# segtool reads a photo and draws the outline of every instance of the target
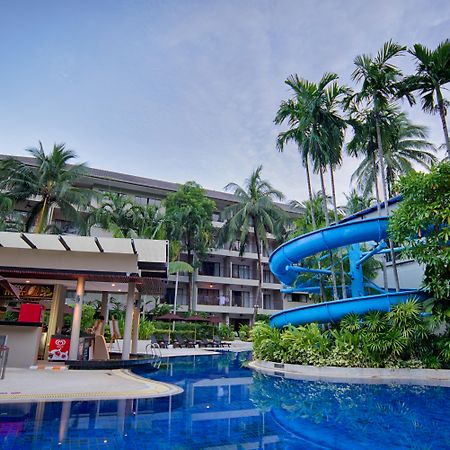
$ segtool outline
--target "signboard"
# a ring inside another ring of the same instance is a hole
[[[23,284],[19,284],[13,283],[19,290],[19,295],[21,299],[28,301],[38,301],[48,299],[52,299],[54,286],[52,285],[37,285]],[[0,298],[9,299],[15,299],[10,292],[1,287],[0,288]]]
[[[52,337],[50,340],[49,350],[48,357],[49,361],[64,361],[68,359],[69,352],[70,346],[70,338],[56,337]]]

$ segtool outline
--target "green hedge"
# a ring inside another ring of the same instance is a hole
[[[327,329],[314,323],[297,327],[290,326],[282,330],[271,328],[268,324],[258,323],[252,331],[254,359],[287,363],[318,366],[412,368],[450,368],[450,337],[448,328],[445,334],[437,336],[433,332],[433,319],[421,317],[421,305],[413,300],[405,303],[394,306],[389,313],[370,312],[363,317],[353,314],[348,315],[335,327]]]

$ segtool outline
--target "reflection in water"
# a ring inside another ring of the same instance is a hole
[[[269,377],[255,373],[251,397],[258,409],[269,411],[272,417],[278,425],[299,438],[311,443],[332,448],[450,448],[450,422],[449,413],[450,388],[397,385],[374,385],[300,381]]]
[[[284,448],[450,448],[450,411],[448,389],[438,388],[340,384],[295,381],[263,376],[242,367],[248,355],[227,353],[223,355],[166,359],[158,372],[139,375],[176,384],[185,390],[182,394],[166,398],[130,400],[0,405],[0,448],[138,448],[142,449],[259,448],[273,449]]]

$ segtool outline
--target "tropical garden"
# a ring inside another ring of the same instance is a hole
[[[306,177],[308,200],[286,202],[284,195],[262,176],[263,166],[258,166],[242,184],[231,182],[224,188],[234,194],[236,201],[222,212],[223,226],[217,234],[211,222],[217,207],[206,195],[204,189],[191,180],[165,198],[160,206],[138,204],[134,198],[119,192],[96,192],[83,188],[80,180],[89,173],[86,164],[77,162],[77,154],[61,143],[46,152],[41,144],[28,150],[34,163],[11,157],[0,160],[0,226],[2,230],[47,233],[76,232],[87,236],[97,227],[108,231],[112,236],[171,240],[170,271],[178,277],[181,272],[189,276],[188,309],[193,310],[192,291],[194,273],[212,247],[237,243],[241,257],[251,244],[255,244],[257,256],[258,287],[254,305],[263,305],[263,256],[269,253],[269,234],[281,243],[290,238],[328,225],[370,206],[376,206],[380,214],[389,197],[401,194],[404,200],[392,217],[389,243],[396,290],[400,290],[395,245],[403,245],[403,257],[411,257],[426,266],[424,287],[430,292],[430,300],[423,305],[413,302],[395,308],[388,314],[370,314],[363,318],[350,317],[331,329],[322,329],[314,325],[277,331],[262,323],[253,330],[256,357],[278,361],[295,361],[305,363],[343,365],[416,365],[440,367],[448,365],[449,350],[448,321],[449,276],[448,227],[450,220],[448,163],[438,161],[437,150],[428,139],[428,128],[412,122],[400,105],[420,102],[424,112],[438,115],[444,136],[443,148],[450,159],[450,148],[446,118],[448,102],[444,95],[445,87],[450,81],[450,41],[446,40],[433,50],[418,44],[409,49],[392,41],[386,42],[376,55],[359,55],[354,59],[353,86],[342,86],[336,73],[325,73],[316,84],[293,73],[285,80],[291,95],[280,103],[273,122],[285,129],[278,134],[276,149],[283,153],[292,143],[297,147]],[[311,268],[327,268],[331,274],[307,276],[301,282],[317,282],[321,289],[312,295],[315,302],[347,298],[348,260],[344,248],[309,258],[304,264]],[[352,188],[345,194],[346,205],[338,205],[334,175],[343,163],[344,157],[358,157],[359,164],[352,177]],[[368,279],[381,269],[387,287],[385,257],[365,262],[364,271]],[[396,63],[407,56],[416,64],[415,74],[404,74]],[[142,336],[157,332],[161,325],[142,322]],[[317,176],[321,189],[314,193],[312,180]],[[410,237],[418,235],[421,239],[412,241]],[[255,306],[253,321],[257,319]]]
[[[450,82],[450,41],[446,40],[433,50],[418,44],[409,49],[389,40],[375,56],[361,54],[355,58],[352,77],[358,89],[339,85],[337,75],[328,73],[316,84],[292,74],[286,81],[294,96],[280,104],[274,123],[288,125],[288,129],[278,135],[278,149],[282,152],[288,142],[296,143],[306,172],[309,200],[302,204],[305,214],[298,222],[297,233],[301,234],[328,225],[331,215],[338,219],[335,197],[334,171],[340,165],[343,151],[361,160],[352,178],[356,186],[347,196],[346,214],[351,214],[375,202],[379,213],[390,197],[401,193],[402,201],[390,218],[389,241],[396,291],[400,289],[394,244],[402,247],[402,257],[413,258],[425,267],[423,287],[429,294],[429,299],[422,304],[414,299],[395,306],[387,313],[372,311],[362,317],[352,314],[333,326],[308,325],[277,330],[260,323],[252,331],[255,358],[288,363],[337,366],[450,368],[450,253],[449,240],[450,208],[450,164],[444,161],[450,159],[450,148],[446,118],[448,102],[443,95],[444,86]],[[420,100],[424,111],[439,116],[444,136],[443,148],[448,154],[442,163],[437,160],[435,147],[427,140],[427,129],[410,121],[406,112],[400,109],[399,101],[405,98],[413,106],[417,96]],[[331,270],[333,299],[339,299],[338,278],[345,299],[345,264],[342,252],[335,255],[330,253],[325,260],[322,254],[307,262],[312,267],[328,266]],[[416,64],[416,73],[405,76],[395,63],[398,58],[409,54]],[[320,176],[321,192],[313,193],[311,186],[311,176],[316,173]],[[330,174],[331,198],[325,190],[324,173]],[[350,127],[351,139],[344,145],[343,132]],[[380,261],[384,275],[384,286],[387,287],[385,258]],[[321,298],[325,300],[325,291],[321,280]],[[333,207],[332,214],[326,210],[330,200]],[[415,168],[422,168],[429,173],[415,172]]]

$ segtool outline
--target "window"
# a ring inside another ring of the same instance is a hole
[[[220,263],[216,262],[206,261],[208,262],[202,262],[202,265],[200,271],[199,270],[200,275],[211,276],[220,276]]]
[[[272,295],[270,294],[263,294],[263,305],[262,305],[264,309],[273,309]]]
[[[219,290],[211,289],[205,289],[199,288],[198,290],[197,303],[203,305],[214,305],[218,306],[219,304]]]
[[[271,271],[267,269],[264,269],[263,272],[263,282],[268,283],[273,283],[273,277]]]
[[[148,204],[148,198],[139,196],[135,196],[135,200],[134,198],[135,203],[139,204],[144,206]]]
[[[292,293],[291,296],[291,300],[295,302],[307,302],[309,299],[309,295],[306,293]]]
[[[251,307],[250,302],[250,292],[244,291],[232,291],[232,306],[241,307]]]
[[[242,265],[234,264],[232,266],[232,277],[235,278],[250,279],[250,266],[246,265]]]
[[[178,287],[177,296],[177,305],[187,305],[187,298],[186,291],[184,287]],[[166,292],[165,299],[167,303],[172,305],[174,304],[175,292],[175,288],[167,288]]]

